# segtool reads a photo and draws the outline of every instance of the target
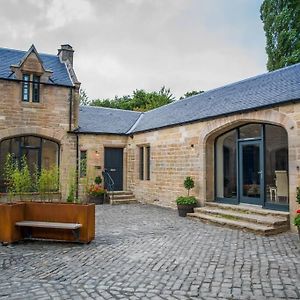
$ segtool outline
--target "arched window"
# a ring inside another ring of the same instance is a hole
[[[261,205],[266,207],[283,209],[288,206],[288,141],[287,134],[284,128],[275,125],[254,123],[241,126],[221,135],[216,139],[215,148],[215,177],[216,197],[219,201],[231,203],[244,203]]]
[[[0,142],[0,190],[5,193],[4,174],[4,168],[6,159],[8,154],[12,154],[15,160],[21,161],[22,157],[25,157],[28,164],[29,169],[32,174],[35,172],[36,168],[40,171],[42,169],[48,169],[54,166],[59,166],[59,144],[53,141],[41,137],[29,135],[27,136],[19,136],[4,140]]]

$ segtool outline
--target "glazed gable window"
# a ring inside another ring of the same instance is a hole
[[[39,103],[40,101],[40,76],[38,76],[30,74],[23,74],[22,89],[22,101],[25,102],[30,102]]]
[[[150,180],[150,161],[151,163],[150,156],[150,146],[140,146],[139,149],[139,176],[140,180]]]

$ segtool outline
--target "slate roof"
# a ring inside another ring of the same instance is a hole
[[[48,83],[50,84],[68,86],[73,86],[72,80],[71,80],[67,69],[65,64],[61,62],[58,56],[54,55],[47,54],[43,54],[39,53],[39,56],[43,63],[44,68],[53,72]],[[19,64],[19,63],[27,52],[27,51],[16,50],[14,49],[0,48],[0,79],[15,79],[14,75],[11,71],[10,66]]]
[[[88,106],[80,106],[79,111],[79,127],[78,132],[85,133],[97,133],[120,134],[126,134],[134,125],[140,117],[141,113],[132,111],[116,109]]]
[[[80,131],[85,130],[102,133],[107,132],[129,134],[187,123],[215,118],[223,115],[227,115],[281,104],[291,101],[300,101],[300,63],[295,65],[237,82],[197,95],[181,100],[147,112],[142,114],[140,113],[121,110],[84,107],[80,109]]]
[[[244,80],[197,95],[181,100],[145,113],[134,129],[134,132],[145,131],[168,126],[213,118],[224,115],[266,107],[281,104],[293,100],[300,100],[300,63],[295,65]]]

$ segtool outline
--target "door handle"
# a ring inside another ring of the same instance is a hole
[[[115,169],[110,169],[111,172],[115,172],[117,170]]]

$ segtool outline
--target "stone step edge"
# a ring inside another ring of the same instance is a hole
[[[265,215],[250,213],[241,213],[237,211],[227,209],[223,209],[211,208],[212,209],[205,207],[202,208],[198,208],[194,209],[195,213],[202,213],[206,214],[223,216],[226,218],[226,216],[232,217],[239,220],[243,220],[254,223],[263,224],[269,226],[278,226],[287,225],[288,227],[289,223],[288,218],[271,215]],[[268,218],[270,218],[273,220],[268,220]]]
[[[133,192],[129,191],[109,191],[106,193],[111,194],[118,194],[122,195],[133,194]]]
[[[135,196],[133,195],[112,195],[114,196],[110,195],[110,197],[109,195],[110,199],[118,199],[122,200],[123,199],[135,199]]]
[[[206,206],[214,207],[218,207],[224,209],[234,210],[242,212],[246,214],[249,213],[254,213],[262,215],[269,215],[285,217],[289,218],[290,215],[289,212],[277,211],[260,208],[256,208],[252,207],[236,205],[227,204],[214,202],[205,202],[204,208]]]
[[[208,215],[196,213],[188,213],[187,216],[189,218],[198,220],[210,223],[215,225],[224,226],[231,228],[249,231],[252,232],[264,235],[271,235],[276,234],[287,231],[289,229],[287,226],[275,227],[270,227],[252,223],[246,222],[236,221],[218,217],[213,217]]]
[[[112,200],[111,199],[110,204],[114,205],[123,204],[133,204],[138,203],[138,201],[134,199],[130,200]]]

